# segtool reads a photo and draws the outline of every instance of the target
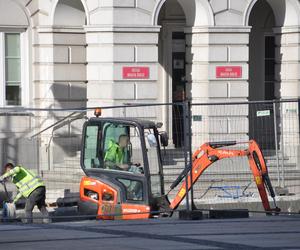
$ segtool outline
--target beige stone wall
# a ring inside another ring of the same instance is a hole
[[[30,56],[32,60],[32,74],[30,90],[34,106],[48,106],[53,103],[57,106],[83,105],[88,99],[89,104],[100,104],[100,100],[107,104],[137,101],[160,101],[161,97],[158,93],[162,85],[157,73],[158,51],[158,34],[161,30],[157,26],[157,18],[164,3],[171,7],[175,0],[164,1],[160,0],[153,1],[141,0],[114,1],[110,0],[103,1],[79,0],[77,5],[83,5],[76,11],[81,11],[86,17],[86,22],[81,25],[74,21],[74,25],[56,22],[56,10],[63,1],[37,0],[27,1],[13,0],[19,3],[27,14],[30,21],[29,28],[32,32],[32,40],[28,46],[32,49]],[[246,26],[252,8],[256,1],[226,0],[196,0],[187,2],[179,1],[186,17],[187,49],[188,72],[192,72],[189,79],[193,89],[193,100],[207,100],[211,98],[240,99],[244,100],[248,97],[247,89],[249,52],[248,48],[250,28]],[[281,37],[281,31],[277,31],[278,35],[278,58],[282,55],[281,61],[283,65],[280,69],[282,74],[276,74],[286,81],[286,88],[282,88],[282,96],[292,96],[297,88],[297,79],[293,76],[299,71],[297,67],[298,63],[297,52],[299,48],[297,42],[290,42],[286,43],[287,39],[295,39],[299,33],[297,27],[292,31],[288,26]],[[298,20],[294,20],[296,8],[292,12],[291,7],[298,7],[296,1],[287,1],[285,7],[277,1],[269,2],[278,19],[285,25],[296,25]],[[150,78],[146,81],[125,81],[122,77],[122,66],[146,65],[150,67]],[[215,65],[241,65],[243,69],[243,77],[237,80],[227,79],[223,81],[215,79]],[[283,14],[282,6],[291,14],[285,20],[281,20]],[[170,14],[174,20],[178,19],[176,12]],[[205,12],[206,16],[200,15]]]

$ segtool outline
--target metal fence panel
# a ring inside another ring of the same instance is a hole
[[[300,193],[299,142],[299,101],[266,102],[220,103],[192,103],[189,112],[187,103],[159,104],[127,104],[115,107],[102,107],[102,116],[109,117],[121,117],[146,119],[163,124],[161,131],[167,131],[169,135],[169,146],[162,149],[165,186],[166,191],[181,172],[187,167],[190,153],[188,151],[191,145],[192,152],[206,142],[227,141],[247,142],[251,139],[256,140],[263,150],[273,186],[283,194],[284,188],[288,188],[289,194],[277,197],[285,211],[296,211]],[[80,165],[81,136],[82,126],[87,117],[93,116],[93,109],[69,110],[23,110],[1,109],[0,114],[0,161],[1,167],[7,162],[13,162],[32,169],[42,176],[47,186],[47,203],[53,203],[63,197],[78,197],[80,178],[84,175]],[[262,210],[256,187],[246,158],[232,158],[214,163],[200,178],[194,188],[194,200],[199,208],[250,208],[254,210]],[[235,149],[245,149],[246,143],[229,147]],[[179,186],[169,194],[171,200],[178,190]],[[191,130],[191,143],[189,139],[189,125]],[[189,113],[191,118],[188,124]]]
[[[292,200],[299,200],[300,189],[299,188],[299,148],[299,110],[297,101],[284,101],[280,102],[261,102],[201,104],[192,104],[192,145],[194,150],[204,142],[225,141],[229,141],[246,142],[252,139],[258,142],[264,154],[273,186],[277,190],[278,200],[290,200],[290,209],[297,210],[297,205],[291,201]],[[205,173],[200,180],[195,186],[195,200],[207,208],[211,207],[220,208],[250,208],[253,210],[262,210],[259,195],[252,177],[246,158],[233,158],[217,162],[209,169]],[[246,143],[240,145],[228,148],[240,149],[247,147]],[[281,206],[287,207],[286,203]]]

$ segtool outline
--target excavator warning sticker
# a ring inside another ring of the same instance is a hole
[[[186,192],[187,191],[183,188],[182,188],[179,193],[180,194],[178,194],[180,198],[184,197],[184,196]]]
[[[255,180],[257,185],[261,185],[262,183],[262,178],[260,176],[256,176],[258,177],[255,177]]]
[[[96,182],[88,180],[85,180],[83,184],[85,185],[83,186],[95,186],[96,184]]]

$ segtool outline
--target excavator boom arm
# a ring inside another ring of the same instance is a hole
[[[205,170],[215,162],[222,159],[228,158],[239,157],[243,157],[247,156],[251,170],[261,198],[265,211],[272,211],[269,202],[268,197],[265,186],[267,186],[270,193],[274,200],[275,195],[269,178],[267,169],[263,155],[257,143],[253,140],[248,142],[249,145],[247,149],[242,150],[225,149],[221,147],[234,145],[237,143],[235,142],[205,143],[198,149],[194,153],[192,157],[192,167],[190,171],[186,171],[183,172],[172,185],[171,189],[175,188],[184,177],[188,175],[186,180],[184,180],[177,194],[170,204],[170,208],[174,210],[178,207],[181,202],[185,197],[187,192],[186,187],[188,187],[188,192]],[[191,177],[190,172],[192,170],[192,180]]]

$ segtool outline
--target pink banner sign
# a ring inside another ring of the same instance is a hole
[[[150,73],[149,67],[123,67],[123,79],[149,79],[149,71]]]
[[[216,69],[216,78],[241,78],[242,76],[242,67],[240,66],[217,66]]]

